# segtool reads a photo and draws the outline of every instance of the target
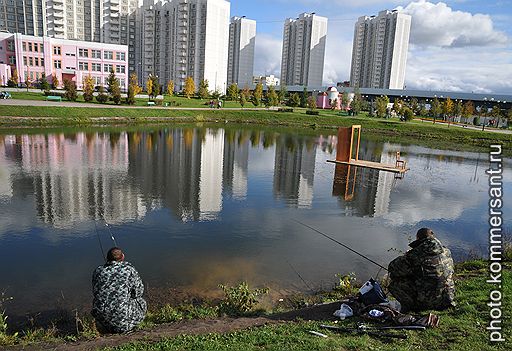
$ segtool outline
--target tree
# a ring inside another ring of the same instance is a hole
[[[12,72],[12,74],[9,80],[8,79],[8,84],[9,86],[18,87],[19,83],[19,76],[18,71],[15,67]]]
[[[258,106],[262,103],[261,102],[263,95],[263,85],[260,83],[258,83],[255,88],[253,92],[252,101],[253,105],[257,107]]]
[[[108,88],[108,90],[110,94],[110,98],[115,104],[119,104],[121,100],[121,92],[119,79],[115,76],[115,74],[113,70],[112,69],[107,80]]]
[[[151,75],[149,75],[146,81],[146,91],[150,99],[153,94],[153,80],[151,79]]]
[[[392,111],[394,111],[395,112],[397,116],[402,116],[402,111],[404,107],[404,103],[398,98],[396,98],[393,104]]]
[[[102,85],[100,85],[98,91],[98,95],[96,96],[96,100],[100,103],[102,104],[107,102],[109,97],[108,96],[105,92],[104,86]]]
[[[198,92],[198,95],[200,99],[207,99],[210,95],[208,88],[209,84],[208,80],[204,79],[200,81]]]
[[[510,108],[507,112],[506,118],[508,127],[510,127],[510,125],[512,122],[512,108]]]
[[[137,76],[134,72],[130,74],[129,82],[127,96],[126,102],[131,105],[135,104],[135,98],[142,90],[142,89],[138,84],[138,80]]]
[[[279,102],[282,104],[283,102],[284,104],[288,91],[287,93],[287,89],[286,85],[282,84],[281,83],[280,89],[278,93]]]
[[[27,72],[26,76],[25,81],[27,91],[27,93],[29,89],[32,84],[32,81],[30,76],[30,72]]]
[[[226,96],[228,100],[234,101],[238,100],[239,90],[238,86],[236,83],[232,83],[228,88],[227,90],[227,94]]]
[[[298,93],[292,93],[290,96],[288,103],[288,105],[292,107],[296,107],[300,105],[300,95],[299,97]]]
[[[60,83],[56,75],[54,74],[52,75],[51,84],[51,88],[53,89],[57,89],[59,87]]]
[[[94,82],[93,78],[89,75],[87,75],[87,76],[83,78],[83,97],[85,101],[86,102],[90,102],[93,100],[94,96]]]
[[[414,118],[414,114],[413,110],[409,107],[406,106],[402,108],[402,111],[401,111],[405,121],[410,121]]]
[[[463,106],[462,112],[462,116],[466,118],[468,118],[474,115],[475,111],[475,109],[472,101],[467,101]]]
[[[363,102],[362,97],[360,91],[358,87],[357,86],[354,90],[354,96],[353,100],[351,104],[351,109],[354,115],[358,115],[361,110],[362,110],[362,106]]]
[[[431,104],[430,108],[430,112],[433,118],[433,123],[435,124],[437,118],[441,112],[441,105],[437,97],[435,97]]]
[[[159,94],[160,94],[160,86],[158,78],[159,77],[155,75],[151,75],[147,78],[151,80],[151,85],[152,89],[150,96],[155,97]]]
[[[75,82],[68,79],[64,79],[63,83],[65,91],[64,96],[67,100],[72,101],[76,101],[78,96],[77,97],[76,84]]]
[[[300,97],[300,107],[304,107],[303,108],[307,107],[307,101],[308,93],[307,88],[308,87],[304,86],[303,91]]]
[[[48,91],[50,88],[50,84],[49,84],[45,73],[42,73],[41,77],[39,81],[40,87],[40,89],[44,91]]]
[[[274,86],[269,86],[267,94],[267,102],[268,106],[272,107],[277,106],[279,102],[279,98],[275,90]]]
[[[381,96],[376,99],[376,101],[377,117],[381,118],[386,116],[387,112],[387,108],[389,103],[389,98],[386,96]]]
[[[195,91],[195,85],[194,81],[192,77],[187,77],[185,81],[183,92],[186,97],[190,99],[191,96],[194,95]]]
[[[313,110],[317,108],[316,101],[314,97],[313,96],[309,96],[311,97],[308,97],[308,108],[311,110]]]
[[[112,70],[111,68],[109,76],[107,78],[107,90],[110,94],[111,92],[111,88],[115,82],[116,78],[113,68]]]
[[[243,88],[240,93],[240,97],[239,101],[242,108],[244,107],[248,100],[250,95],[250,91],[247,88]]]
[[[330,101],[330,106],[331,110],[335,110],[337,108],[338,104],[338,99],[336,98],[331,100]]]
[[[460,117],[462,115],[463,107],[461,99],[454,104],[453,113],[455,117]]]
[[[448,97],[443,103],[442,105],[442,109],[443,117],[446,119],[450,118],[450,116],[452,113],[454,108],[454,104],[452,100]]]
[[[348,110],[349,106],[349,96],[347,92],[342,92],[341,100],[342,110],[343,108],[346,112]]]
[[[420,105],[417,98],[413,97],[410,102],[409,106],[411,109],[414,115],[420,115]]]
[[[173,96],[174,92],[174,82],[173,80],[169,80],[168,84],[167,85],[167,92],[169,96]]]

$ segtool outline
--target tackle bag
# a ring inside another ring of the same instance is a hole
[[[358,300],[365,305],[379,304],[381,303],[388,302],[386,295],[382,289],[379,283],[372,278],[370,280],[365,283],[359,290],[358,296],[359,294]]]

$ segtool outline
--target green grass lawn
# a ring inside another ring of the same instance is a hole
[[[440,327],[420,331],[399,331],[407,336],[406,340],[389,340],[359,334],[355,335],[334,333],[321,328],[319,324],[328,324],[328,322],[299,321],[261,327],[226,334],[186,335],[165,339],[155,343],[137,342],[114,348],[108,348],[104,351],[175,350],[286,350],[380,350],[384,351],[417,350],[457,350],[461,351],[512,350],[512,344],[510,340],[499,345],[491,345],[488,341],[488,333],[485,328],[488,324],[489,307],[487,305],[490,286],[486,282],[486,262],[478,260],[475,264],[469,263],[465,264],[470,270],[459,269],[456,292],[457,307],[447,311],[434,312],[440,316]],[[511,322],[509,313],[512,309],[511,301],[512,287],[511,281],[512,275],[510,269],[503,272],[504,290],[503,288],[505,317],[503,323],[509,334]],[[309,329],[329,335],[327,339],[308,334]],[[350,326],[355,323],[349,319],[337,325]]]

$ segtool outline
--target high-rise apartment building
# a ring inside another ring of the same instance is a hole
[[[246,87],[250,88],[252,86],[254,63],[255,40],[256,34],[256,21],[248,19],[244,17],[232,17],[229,29],[229,42],[227,82],[228,87],[231,83],[235,83],[242,88]]]
[[[286,19],[284,26],[282,55],[281,74],[281,84],[288,85],[321,86],[322,82],[324,62],[327,31],[327,18],[319,16],[314,13],[303,13],[296,19]]]
[[[411,22],[411,16],[397,11],[380,11],[378,16],[363,16],[359,18],[355,26],[350,81],[351,85],[365,88],[404,89],[405,73]]]
[[[129,45],[135,41],[135,12],[139,5],[139,0],[4,0],[0,0],[0,31],[6,31],[12,33],[19,33],[27,35],[46,36],[56,38],[99,42],[113,44]],[[128,58],[131,71],[135,68],[134,48],[130,48]]]
[[[172,0],[164,2],[145,1],[137,14],[137,32],[135,44],[136,66],[139,82],[145,82],[150,74],[158,76],[160,83],[165,84],[170,80],[174,81],[176,91],[182,91],[187,77],[192,77],[197,88],[203,79],[208,81],[210,91],[218,90],[222,92],[226,91],[228,51],[230,3],[224,0]]]

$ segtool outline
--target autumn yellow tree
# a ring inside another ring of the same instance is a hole
[[[444,102],[442,105],[442,112],[444,116],[445,119],[449,118],[451,113],[453,112],[454,105],[453,100],[452,100],[448,97]]]
[[[146,91],[149,97],[150,96],[153,94],[153,81],[151,76],[149,76],[146,82]]]
[[[174,84],[173,80],[169,80],[168,84],[167,85],[167,92],[169,96],[173,96],[174,92]]]
[[[135,96],[140,93],[142,89],[138,84],[138,80],[137,76],[133,71],[130,76],[128,88],[128,92],[126,100],[127,103],[131,105],[135,104]]]
[[[93,78],[89,75],[87,75],[87,76],[83,78],[83,97],[85,101],[86,102],[90,102],[93,100],[94,96],[93,97],[94,89],[94,82]]]
[[[194,81],[192,77],[187,77],[185,83],[184,89],[183,91],[186,97],[189,98],[194,95],[195,91],[195,85]]]

